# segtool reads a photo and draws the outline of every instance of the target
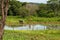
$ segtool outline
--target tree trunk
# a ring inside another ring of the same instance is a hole
[[[3,33],[4,27],[4,0],[1,0],[1,13],[2,17],[0,23],[0,40],[2,40]]]
[[[3,37],[4,27],[2,23],[0,26],[0,40],[3,40]]]
[[[6,0],[6,2],[4,11],[4,15],[5,17],[4,16],[5,20],[6,20],[8,8],[9,2],[9,0]]]
[[[3,37],[3,35],[5,23],[6,18],[8,9],[8,0],[0,0],[1,2],[1,15],[2,15],[0,23],[0,40],[4,40],[2,39]],[[4,1],[6,1],[6,4],[4,4]]]

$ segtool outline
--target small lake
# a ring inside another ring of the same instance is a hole
[[[34,25],[27,25],[17,26],[11,27],[13,26],[5,26],[5,28],[3,29],[8,30],[60,30],[60,26],[54,25],[45,26],[43,25],[38,24]]]

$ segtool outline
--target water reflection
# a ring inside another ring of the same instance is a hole
[[[9,26],[5,26],[4,30],[5,29],[6,30],[45,30],[46,28],[46,26],[40,25],[24,25],[22,26],[13,27]]]
[[[17,26],[11,27],[13,26],[5,26],[5,28],[3,29],[8,30],[60,30],[60,26],[56,25],[53,25],[45,26],[38,24],[34,25],[27,25]]]
[[[60,30],[60,26],[58,25],[50,25],[46,27],[48,28],[46,29],[51,30]]]

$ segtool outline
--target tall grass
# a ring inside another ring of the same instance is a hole
[[[45,30],[41,30],[31,31],[27,30],[23,31],[25,30],[17,31],[11,31],[7,30],[9,31],[6,30],[4,33],[3,40],[60,40],[60,31],[58,30],[47,30],[43,31]]]
[[[47,18],[41,17],[32,17],[28,18],[30,17],[25,18],[21,18],[18,16],[8,16],[6,20],[6,25],[20,25],[19,19],[20,20],[24,20],[24,24],[32,23],[30,24],[34,23],[38,23],[43,24],[41,23],[46,24],[47,23],[48,24],[52,24],[50,23],[55,24],[60,24],[60,17]]]

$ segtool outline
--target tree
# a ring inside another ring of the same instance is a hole
[[[38,17],[48,17],[48,15],[47,11],[48,13],[47,6],[46,4],[40,4],[39,6],[39,10],[37,10],[37,13]]]
[[[19,8],[22,7],[22,3],[18,1],[14,0],[13,2],[13,0],[9,2],[9,6],[8,15],[10,15],[14,16],[19,15]]]
[[[26,7],[23,7],[19,8],[19,16],[23,18],[28,17],[29,16],[29,12],[28,9],[24,8]]]
[[[59,16],[58,15],[60,11],[60,7],[59,9],[60,5],[60,0],[49,0],[47,3],[50,9],[48,9],[53,11],[51,12],[53,12],[55,16]]]
[[[0,27],[0,40],[2,40],[3,33],[4,31],[5,21],[7,16],[8,6],[9,0],[0,0],[1,5],[0,3],[1,7],[1,11],[0,9],[1,13],[2,17],[1,16]]]
[[[37,16],[37,14],[36,10],[38,10],[38,5],[33,3],[27,3],[25,6],[27,10],[28,8],[29,14],[29,16]]]

